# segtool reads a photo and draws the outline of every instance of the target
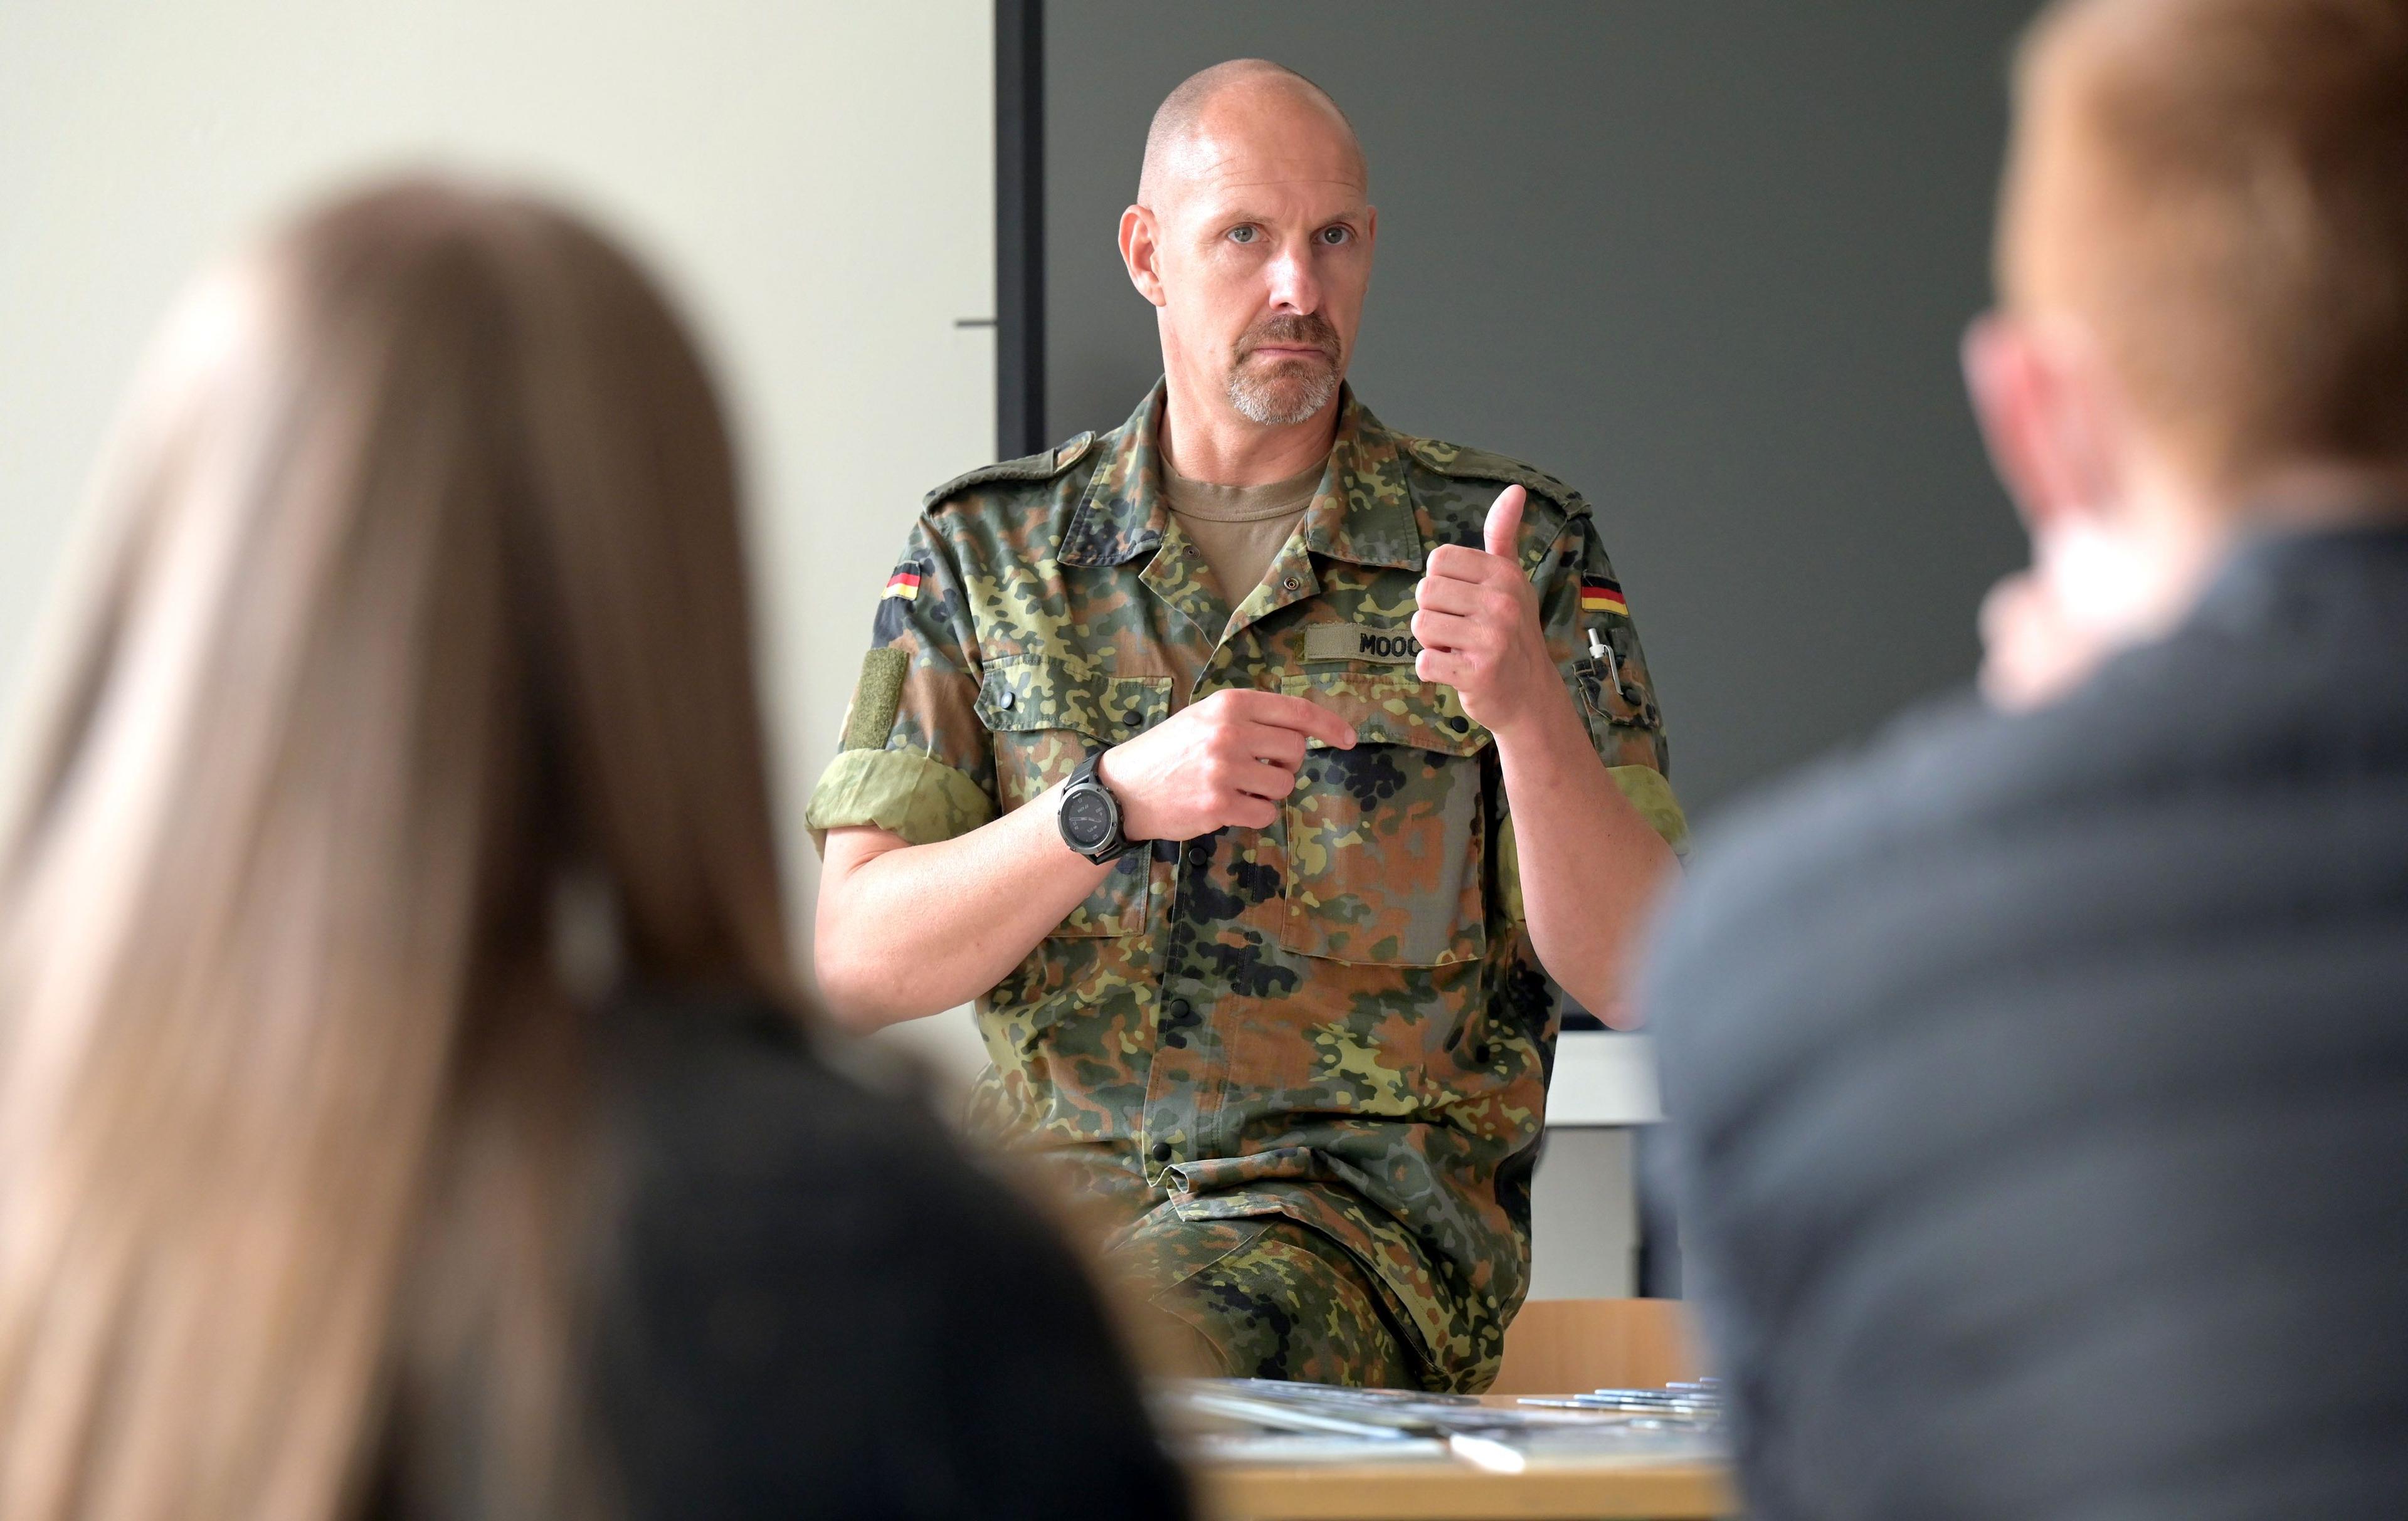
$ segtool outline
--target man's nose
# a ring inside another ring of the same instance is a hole
[[[1308,248],[1291,247],[1280,252],[1268,265],[1269,300],[1276,309],[1306,315],[1317,310],[1321,297],[1317,277]]]

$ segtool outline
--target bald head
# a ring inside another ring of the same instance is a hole
[[[1326,93],[1296,71],[1264,59],[1237,59],[1215,65],[1189,77],[1169,93],[1154,113],[1147,136],[1138,197],[1140,204],[1157,208],[1184,182],[1227,167],[1232,154],[1243,156],[1249,149],[1281,141],[1315,149],[1359,189],[1368,189],[1368,165],[1350,122]]]
[[[1329,424],[1368,289],[1377,227],[1363,152],[1346,118],[1318,86],[1279,65],[1250,59],[1221,64],[1186,79],[1162,103],[1149,133],[1138,202],[1122,212],[1118,244],[1134,286],[1157,309],[1171,409],[1193,425],[1205,409],[1238,432]]]

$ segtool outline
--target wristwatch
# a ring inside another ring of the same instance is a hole
[[[1065,842],[1074,851],[1096,864],[1112,862],[1137,846],[1123,832],[1121,809],[1115,796],[1096,776],[1102,752],[1089,754],[1078,767],[1064,789],[1057,814],[1058,826]]]

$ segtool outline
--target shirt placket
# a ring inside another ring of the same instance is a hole
[[[1243,1118],[1229,1103],[1230,1058],[1224,1039],[1226,1025],[1210,1017],[1220,1000],[1244,996],[1215,981],[1213,956],[1201,951],[1202,942],[1219,937],[1225,922],[1201,916],[1200,904],[1226,900],[1232,893],[1233,857],[1252,832],[1226,829],[1170,847],[1175,880],[1171,911],[1158,967],[1157,1049],[1150,1077],[1143,1126],[1149,1169],[1157,1184],[1175,1191],[1177,1179],[1164,1174],[1196,1156],[1233,1155]],[[1278,689],[1256,626],[1266,618],[1318,594],[1319,584],[1300,525],[1276,556],[1263,581],[1242,601],[1203,666],[1188,701],[1231,688]],[[1158,583],[1164,597],[1177,607],[1192,585],[1192,569],[1182,586],[1166,578]],[[1250,1095],[1253,1108],[1272,1096]]]
[[[1149,1182],[1169,1192],[1174,1184],[1166,1172],[1209,1150],[1207,1087],[1220,1065],[1213,1061],[1208,1015],[1214,991],[1193,975],[1182,939],[1194,933],[1188,911],[1194,875],[1210,870],[1213,856],[1213,838],[1187,841],[1155,840],[1150,849],[1168,892],[1154,959],[1155,975],[1151,992],[1153,1044],[1138,1136]],[[1204,576],[1201,553],[1169,520],[1139,581],[1159,606],[1156,621],[1166,643],[1177,640],[1176,627],[1184,624],[1190,653],[1186,662],[1170,655],[1173,667],[1193,662],[1196,646],[1212,645],[1180,700],[1182,708],[1209,691],[1226,651],[1214,642],[1226,620],[1226,608]]]

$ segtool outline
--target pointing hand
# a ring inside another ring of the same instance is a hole
[[[1228,689],[1211,694],[1142,734],[1106,752],[1097,773],[1121,805],[1124,833],[1131,839],[1190,839],[1229,825],[1254,829],[1269,827],[1296,782],[1296,774],[1312,739],[1336,748],[1350,748],[1357,739],[1352,726],[1330,711],[1297,696],[1254,690]]]

